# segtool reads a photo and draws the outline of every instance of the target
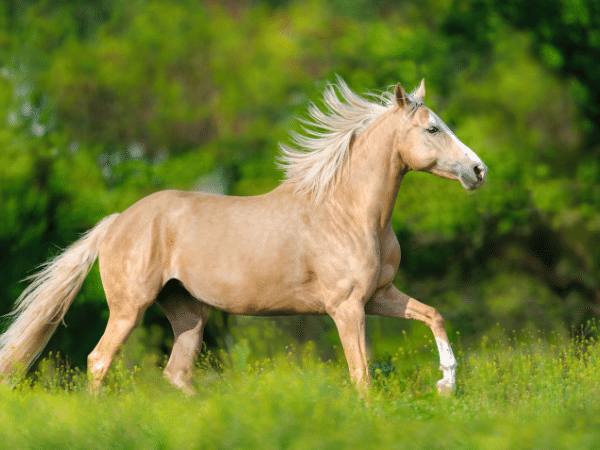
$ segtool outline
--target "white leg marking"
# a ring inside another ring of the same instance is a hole
[[[452,391],[455,387],[455,375],[457,363],[450,345],[446,342],[436,337],[435,339],[440,357],[440,368],[443,372],[443,379],[437,382],[439,392]]]

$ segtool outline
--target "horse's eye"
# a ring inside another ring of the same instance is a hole
[[[436,126],[430,126],[427,130],[427,132],[431,134],[435,134],[435,133],[439,132],[439,128]]]

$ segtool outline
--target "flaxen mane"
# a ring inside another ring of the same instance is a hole
[[[368,100],[354,93],[341,78],[337,77],[337,83],[327,85],[323,95],[325,111],[320,110],[314,103],[310,104],[308,110],[309,119],[299,119],[304,125],[304,134],[291,132],[294,148],[280,143],[281,154],[278,160],[278,166],[285,171],[286,181],[294,183],[296,192],[311,195],[314,202],[318,203],[327,196],[337,179],[340,169],[348,159],[350,146],[354,137],[382,114],[396,105],[392,91],[388,91],[381,94],[367,93]],[[422,104],[414,99],[411,93],[407,99],[417,107]]]

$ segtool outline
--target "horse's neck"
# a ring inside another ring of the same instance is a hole
[[[382,116],[362,132],[356,139],[350,151],[349,162],[343,169],[336,188],[336,197],[347,205],[351,205],[356,215],[382,232],[386,230],[387,225],[390,220],[399,189],[401,181],[406,169],[394,151],[394,142],[396,131],[393,121],[397,119],[391,111]]]

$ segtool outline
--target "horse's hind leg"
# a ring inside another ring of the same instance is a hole
[[[104,278],[103,279],[109,310],[109,319],[105,332],[95,348],[88,357],[89,386],[90,392],[95,392],[102,384],[116,356],[135,327],[141,322],[144,313],[153,302],[158,292],[159,286],[150,287],[149,285],[129,284],[127,288],[119,289],[123,286],[107,285]]]
[[[203,331],[209,315],[210,307],[192,296],[177,280],[170,280],[165,286],[157,298],[156,303],[166,315],[172,326],[174,334],[174,343],[171,355],[163,374],[174,385],[180,388],[187,394],[194,394],[192,386],[193,368],[203,340]]]

